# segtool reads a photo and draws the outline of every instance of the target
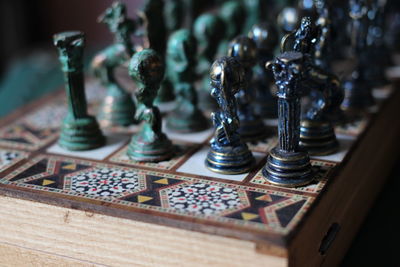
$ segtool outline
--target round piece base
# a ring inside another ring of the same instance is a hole
[[[305,120],[301,122],[300,133],[300,142],[299,144],[302,149],[308,151],[309,155],[316,156],[330,155],[338,151],[339,145],[332,124],[328,122]]]
[[[262,140],[271,135],[271,131],[270,133],[262,120],[258,118],[255,119],[250,121],[251,120],[240,120],[240,126],[238,130],[238,132],[240,135],[242,140],[246,142],[254,142]]]
[[[134,116],[135,110],[135,106],[129,94],[119,96],[107,96],[104,101],[102,105],[98,116],[99,122],[103,127],[122,126],[128,126],[135,123]]]
[[[206,167],[210,170],[217,173],[232,175],[245,173],[251,170],[255,163],[255,159],[250,151],[245,144],[244,144],[239,147],[228,147],[215,150],[212,147],[209,152],[205,161]]]
[[[307,152],[288,152],[282,151],[277,148],[273,148],[270,153],[266,164],[262,171],[263,175],[268,182],[275,185],[285,187],[297,187],[306,185],[313,181],[314,179],[309,157]]]
[[[127,154],[130,159],[141,162],[153,162],[155,163],[171,159],[175,155],[175,150],[170,140],[164,135],[164,136],[155,142],[151,143],[145,143],[141,142],[134,137],[133,137],[131,142],[128,147]]]
[[[193,116],[180,116],[175,113],[173,113],[169,116],[166,119],[166,125],[168,129],[175,132],[184,133],[190,133],[199,132],[205,130],[209,128],[209,121],[198,109],[198,112],[193,114],[191,115]]]

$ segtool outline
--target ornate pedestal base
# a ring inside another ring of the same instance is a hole
[[[167,135],[163,134],[153,142],[147,143],[149,142],[144,142],[143,138],[139,135],[134,135],[128,147],[127,155],[133,160],[144,162],[158,162],[166,160],[172,158],[175,152],[174,148],[170,140],[165,136]]]
[[[206,167],[210,170],[217,173],[228,174],[239,174],[248,172],[252,168],[255,163],[255,160],[252,154],[248,149],[247,145],[243,144],[238,147],[233,148],[232,146],[215,149],[212,145],[205,161]]]
[[[91,116],[86,117],[78,119],[66,118],[63,123],[61,130],[60,137],[58,142],[60,146],[68,150],[75,151],[89,150],[94,149],[100,147],[104,145],[106,140],[101,131],[97,122],[95,118]]]
[[[205,117],[201,111],[197,109],[191,114],[186,114],[183,112],[176,111],[172,112],[170,116],[167,117],[167,122],[166,126],[171,130],[182,133],[186,133],[197,132],[205,130],[209,128],[209,120]]]
[[[135,106],[132,99],[130,95],[126,93],[120,93],[118,94],[108,94],[105,98],[103,103],[100,109],[100,112],[98,116],[100,124],[105,127],[112,126],[127,126],[133,124],[135,120],[134,121],[135,110]]]
[[[332,124],[328,122],[316,121],[305,120],[301,122],[300,133],[300,141],[299,146],[308,151],[309,155],[328,155],[334,153],[338,150],[339,146]]]
[[[165,79],[161,84],[161,86],[158,92],[157,98],[155,99],[155,103],[163,103],[172,101],[176,98],[175,97],[171,83],[169,80]]]
[[[273,184],[285,187],[296,187],[308,184],[313,180],[313,175],[312,171],[309,157],[306,152],[287,152],[280,150],[276,147],[270,151],[267,163],[264,168],[262,172],[267,181]]]

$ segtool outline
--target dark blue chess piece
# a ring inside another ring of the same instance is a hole
[[[239,90],[245,86],[245,76],[243,68],[239,62],[232,57],[223,57],[214,62],[210,71],[211,85],[212,87],[211,94],[216,100],[220,109],[212,114],[212,119],[215,129],[215,133],[214,137],[211,141],[211,148],[205,161],[206,167],[214,172],[226,174],[238,174],[248,172],[255,163],[255,159],[245,143],[241,139],[239,132],[238,134],[239,122],[237,114],[237,107],[235,95]]]
[[[300,101],[302,94],[301,85],[300,83],[303,78],[304,58],[303,53],[291,51],[282,54],[272,62],[267,63],[267,67],[272,69],[277,87],[278,105],[278,127],[279,145],[271,150],[266,164],[262,172],[267,181],[273,184],[286,187],[295,187],[305,185],[309,183],[313,180],[313,175],[308,152],[299,148],[300,134]]]

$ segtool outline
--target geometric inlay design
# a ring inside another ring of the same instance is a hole
[[[160,192],[162,198],[163,206],[172,209],[195,214],[209,215],[228,214],[234,211],[242,209],[250,205],[244,191],[231,188],[202,183],[194,183],[192,184],[182,184],[162,190]]]
[[[118,168],[93,168],[65,176],[65,189],[75,192],[101,197],[120,197],[135,192],[143,190],[145,186],[144,176],[132,170],[125,170]]]
[[[8,150],[0,149],[0,172],[5,170],[16,163],[23,159],[27,157],[29,155],[25,152],[18,151],[12,150]]]

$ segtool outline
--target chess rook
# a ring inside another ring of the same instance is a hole
[[[66,94],[68,105],[68,112],[66,117],[63,121],[59,141],[59,145],[68,150],[89,150],[105,145],[105,139],[95,118],[87,114],[87,104],[85,94],[83,67],[83,53],[85,40],[84,33],[80,32],[63,32],[53,35],[54,45],[58,48],[59,54],[59,59],[64,73]]]
[[[255,65],[257,61],[257,50],[255,42],[247,36],[239,36],[232,41],[229,46],[228,55],[237,59],[243,67],[245,72],[245,80],[247,81],[243,87],[238,92],[235,96],[238,104],[238,114],[240,125],[238,131],[244,141],[250,141],[255,142],[266,138],[271,133],[269,133],[260,116],[256,115],[253,108],[254,92],[255,88],[252,82],[253,73],[252,69]]]
[[[215,131],[214,137],[211,141],[211,148],[205,161],[206,167],[214,172],[226,174],[238,174],[247,172],[253,167],[255,160],[251,152],[241,138],[238,132],[239,122],[237,115],[237,109],[235,95],[244,84],[244,70],[238,61],[232,57],[224,57],[214,62],[211,68],[210,74],[212,90],[211,93],[218,103],[220,110],[212,114]]]
[[[170,159],[174,154],[174,149],[172,143],[162,131],[162,120],[160,110],[153,104],[164,76],[164,70],[163,61],[155,51],[151,49],[144,49],[133,56],[130,62],[129,69],[129,74],[135,82],[137,86],[136,99],[137,97],[137,108],[135,118],[139,121],[144,122],[139,132],[133,135],[126,154],[133,160],[145,162],[158,162]]]
[[[267,181],[273,184],[286,187],[293,187],[305,185],[312,181],[313,177],[308,153],[299,149],[300,129],[300,106],[301,88],[299,88],[301,77],[301,69],[303,65],[304,58],[301,52],[286,52],[281,55],[273,62],[269,62],[266,66],[272,68],[278,90],[278,125],[279,145],[270,151],[267,162],[263,170],[263,174]]]

